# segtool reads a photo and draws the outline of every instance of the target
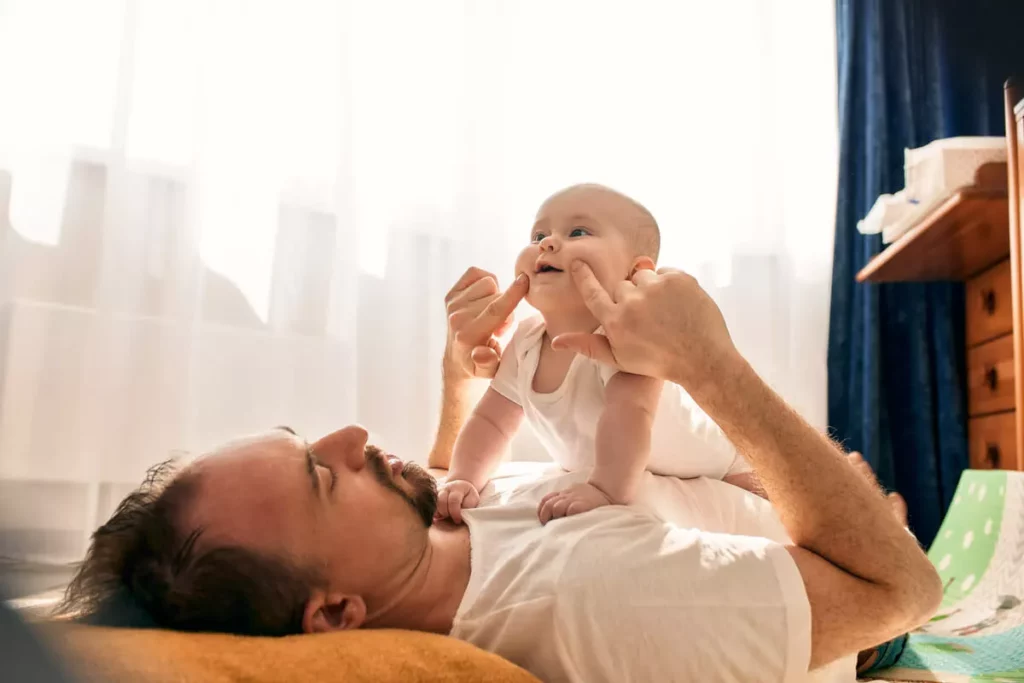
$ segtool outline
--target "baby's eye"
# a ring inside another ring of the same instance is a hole
[[[542,241],[545,237],[546,236],[544,233],[538,232],[533,235],[532,241],[534,242],[538,242]]]
[[[576,227],[569,233],[569,237],[581,237],[589,234],[586,228]]]

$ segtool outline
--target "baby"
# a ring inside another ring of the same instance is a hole
[[[591,470],[588,481],[546,497],[537,511],[542,522],[587,511],[600,506],[632,502],[644,470],[682,478],[711,477],[756,491],[760,488],[751,470],[716,426],[679,386],[647,377],[621,372],[574,353],[552,348],[551,339],[568,332],[592,332],[599,327],[567,272],[575,259],[586,263],[612,297],[640,269],[654,269],[660,246],[660,233],[654,217],[641,204],[607,187],[588,184],[574,186],[553,195],[539,209],[528,246],[518,256],[515,272],[529,277],[527,300],[541,315],[521,322],[503,354],[496,375],[461,432],[455,445],[449,476],[439,498],[438,515],[462,522],[461,510],[478,505],[480,489],[486,484],[525,416],[554,461],[568,471]]]

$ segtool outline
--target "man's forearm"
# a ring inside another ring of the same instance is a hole
[[[485,381],[473,379],[454,379],[442,377],[442,392],[441,411],[435,441],[428,458],[428,466],[432,468],[449,469],[457,437],[476,403],[487,386]]]
[[[856,475],[833,443],[801,418],[761,380],[739,355],[722,362],[717,379],[694,389],[692,396],[752,463],[794,544],[818,555],[853,576],[900,594],[918,589],[930,591],[934,570],[912,537],[898,523],[880,492]]]

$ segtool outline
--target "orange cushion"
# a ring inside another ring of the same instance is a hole
[[[302,681],[361,683],[415,683],[421,681],[455,683],[485,681],[492,683],[540,683],[534,676],[499,657],[452,638],[420,632],[393,630],[366,630],[275,638],[244,637],[220,634],[198,634],[156,630],[119,629],[82,626],[63,626],[51,632],[57,646],[68,655],[68,669],[85,681],[130,681],[134,683],[225,683],[241,681],[248,683]]]

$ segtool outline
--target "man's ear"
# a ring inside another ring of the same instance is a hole
[[[355,595],[331,594],[318,591],[308,599],[304,610],[302,622],[303,631],[307,633],[319,633],[360,628],[364,621],[366,616],[366,606],[361,597]]]
[[[653,260],[647,256],[642,256],[635,259],[629,275],[630,280],[639,270],[656,270],[656,266]]]

